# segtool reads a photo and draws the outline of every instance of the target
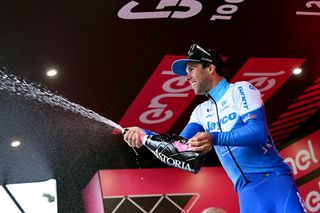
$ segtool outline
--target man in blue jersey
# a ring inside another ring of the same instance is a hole
[[[253,85],[244,81],[231,84],[226,81],[225,77],[223,60],[218,52],[195,45],[190,46],[188,58],[175,61],[172,65],[172,71],[179,75],[183,75],[190,84],[196,95],[206,95],[208,100],[198,105],[191,114],[189,122],[179,135],[188,139],[193,151],[198,151],[205,154],[214,148],[223,167],[232,181],[239,196],[240,213],[297,213],[306,212],[301,198],[298,192],[289,166],[283,161],[275,147],[268,129],[263,104],[260,93]],[[138,147],[142,146],[139,136],[141,132],[151,133],[136,126],[131,128],[124,134],[124,138],[131,146]]]

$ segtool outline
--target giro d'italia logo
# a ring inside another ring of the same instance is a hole
[[[181,194],[167,194],[163,195],[157,194],[139,195],[121,196],[107,196],[103,198],[104,204],[104,209],[105,213],[157,213],[165,212],[168,213],[185,213],[189,212],[201,196],[197,193],[185,193]],[[184,208],[188,205],[188,209]]]

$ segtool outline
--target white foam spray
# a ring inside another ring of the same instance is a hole
[[[21,96],[27,99],[34,100],[43,103],[49,104],[50,106],[57,107],[79,114],[84,117],[103,123],[120,130],[122,133],[125,129],[118,124],[102,116],[97,113],[78,104],[72,102],[63,97],[53,93],[48,90],[40,86],[42,85],[37,85],[33,83],[26,82],[26,81],[12,74],[7,74],[0,70],[0,90],[8,92],[14,95]],[[132,147],[136,155],[138,155],[137,151]]]
[[[33,83],[29,83],[22,79],[18,77],[11,74],[6,74],[0,70],[0,90],[6,91],[15,95],[22,96],[27,99],[34,100],[44,103],[48,104],[51,106],[59,107],[65,110],[69,110],[70,111],[81,115],[87,118],[97,120],[95,121],[101,122],[118,129],[123,133],[123,128],[118,124],[102,116],[97,113],[78,104],[72,102],[61,96],[55,94],[46,89],[43,88],[39,85]]]

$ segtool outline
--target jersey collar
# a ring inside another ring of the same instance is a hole
[[[222,79],[221,79],[217,85],[209,91],[210,96],[216,101],[219,101],[221,98],[226,92],[229,87],[229,83],[227,82],[225,78],[224,78]]]

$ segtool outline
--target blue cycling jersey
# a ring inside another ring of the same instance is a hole
[[[241,190],[246,183],[245,179],[238,168],[229,151],[230,150],[244,174],[264,173],[287,174],[291,173],[290,167],[283,161],[273,143],[268,129],[260,92],[253,86],[249,83],[244,81],[231,84],[224,79],[208,93],[214,100],[208,100],[198,105],[192,113],[188,123],[180,134],[182,136],[189,139],[194,136],[197,132],[204,131],[211,133],[213,138],[213,146],[220,160],[222,165],[233,183],[236,191]]]

